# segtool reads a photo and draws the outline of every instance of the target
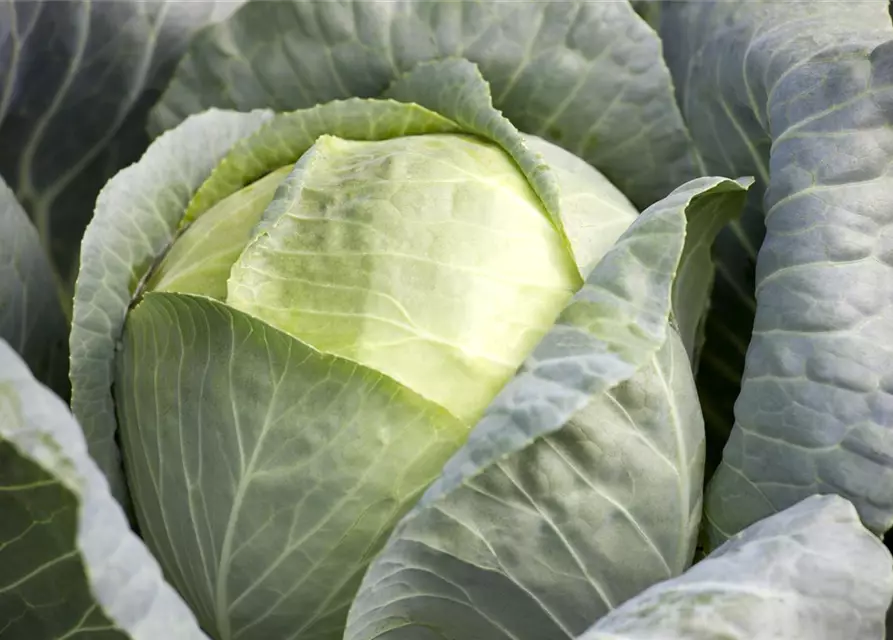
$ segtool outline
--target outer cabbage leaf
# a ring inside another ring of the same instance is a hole
[[[0,340],[0,514],[0,636],[12,638],[57,639],[79,637],[144,640],[197,640],[205,638],[188,608],[163,578],[159,566],[137,536],[130,531],[125,514],[111,496],[107,482],[87,452],[81,429],[61,400],[32,377],[26,365],[4,341]]]
[[[494,103],[519,129],[559,144],[599,169],[639,207],[646,207],[699,173],[699,164],[673,99],[672,86],[657,36],[626,2],[416,2],[296,1],[249,3],[227,20],[197,36],[177,70],[171,84],[152,114],[156,129],[170,128],[188,115],[213,106],[243,109],[266,107],[281,110],[305,108],[334,99],[378,96],[397,78],[423,61],[456,57],[476,63],[492,87]]]
[[[37,377],[64,398],[69,396],[67,345],[67,325],[57,293],[53,273],[34,227],[6,184],[0,178],[0,294],[0,338],[8,342],[22,357]]]
[[[93,211],[96,194],[117,169],[135,161],[148,142],[144,129],[147,113],[196,29],[233,11],[241,2],[217,2],[210,0],[195,2],[121,0],[113,2],[25,0],[6,0],[0,4],[0,171],[37,227],[41,242],[59,271],[59,286],[70,296],[80,239]]]
[[[233,143],[254,131],[272,114],[259,111],[245,114],[212,110],[186,120],[178,129],[159,137],[138,163],[120,172],[104,187],[97,200],[95,216],[86,230],[81,251],[81,267],[75,289],[72,331],[70,337],[72,397],[72,409],[83,427],[91,455],[108,478],[115,497],[126,503],[126,489],[115,439],[117,426],[112,388],[115,352],[132,297],[154,260],[170,243],[189,199]]]
[[[221,640],[264,638],[340,638],[348,608],[365,569],[395,523],[416,500],[467,436],[467,425],[379,372],[317,351],[253,317],[209,299],[178,294],[149,293],[128,315],[116,386],[125,464],[140,527],[147,542],[207,630]]]
[[[759,186],[746,225],[766,223],[766,233],[756,266],[756,312],[740,396],[735,406],[735,425],[707,498],[709,533],[714,546],[747,525],[815,493],[837,493],[851,500],[870,529],[879,534],[893,526],[893,395],[889,394],[893,377],[893,172],[893,51],[889,42],[893,34],[885,1],[849,3],[821,2],[668,3],[662,10],[662,29],[669,62],[677,79],[682,107],[708,166],[714,171],[754,171]],[[724,356],[718,343],[708,341],[703,371],[711,380],[721,377],[709,360]],[[734,320],[735,308],[718,304],[712,327]],[[743,268],[735,253],[726,251],[729,235],[719,257],[731,270]],[[744,345],[748,338],[744,332],[734,339]],[[709,401],[711,390],[705,386],[703,395]]]
[[[345,639],[354,640],[383,637],[442,638],[515,638],[574,637],[607,611],[652,584],[682,572],[691,560],[700,517],[703,458],[703,424],[685,351],[670,324],[674,278],[682,260],[698,254],[685,248],[688,216],[693,230],[704,223],[699,216],[716,212],[709,202],[743,186],[731,181],[707,178],[686,185],[644,212],[605,256],[519,373],[497,397],[464,446],[445,466],[442,474],[394,532],[385,549],[370,567],[350,614]]]
[[[580,640],[714,640],[826,640],[883,638],[885,612],[893,594],[893,561],[879,540],[863,527],[852,504],[838,496],[813,496],[744,530],[682,576],[654,586],[607,615],[582,636]]]
[[[745,205],[750,189],[754,182],[753,178],[740,178],[733,182],[722,183],[696,199],[703,198],[705,202],[697,202],[690,210],[697,211],[697,217],[689,221],[683,258],[673,287],[673,318],[695,371],[698,367],[704,343],[704,332],[710,306],[710,299],[714,286],[716,272],[712,248],[718,233],[728,224],[736,224]]]

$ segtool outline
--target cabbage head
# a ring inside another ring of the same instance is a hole
[[[152,532],[155,521],[186,517],[195,506],[189,490],[205,494],[210,482],[215,498],[202,495],[200,512],[221,525],[215,584],[194,592],[221,636],[277,635],[305,626],[311,638],[342,622],[363,570],[396,524],[467,438],[469,430],[552,325],[592,267],[638,215],[636,209],[600,172],[547,141],[523,136],[491,110],[489,127],[462,126],[463,112],[445,107],[441,113],[409,102],[369,99],[340,101],[270,118],[226,155],[186,208],[172,243],[149,270],[129,312],[116,369],[116,399],[129,484],[144,490],[133,504],[142,529]],[[399,81],[414,92],[455,76],[483,93],[484,82],[468,62],[422,68]],[[272,136],[280,137],[287,149],[223,188],[219,176],[243,157],[263,152]],[[183,541],[166,531],[151,535],[161,557],[178,557]],[[171,569],[184,589],[195,576],[177,562]],[[198,538],[188,554],[207,552]]]
[[[366,569],[413,506],[456,463],[479,482],[479,470],[517,450],[522,457],[545,433],[570,430],[574,439],[624,439],[638,465],[664,464],[648,483],[654,491],[629,486],[642,512],[592,545],[610,548],[626,535],[638,535],[653,559],[612,582],[611,590],[628,598],[659,579],[680,573],[692,557],[700,515],[704,433],[690,369],[701,315],[672,318],[673,286],[705,311],[710,257],[695,245],[738,212],[747,184],[723,179],[696,180],[643,217],[627,196],[591,164],[536,135],[522,133],[492,105],[491,90],[477,66],[466,60],[423,61],[399,77],[378,98],[346,98],[283,113],[206,111],[160,136],[139,163],[121,173],[105,188],[84,245],[126,219],[143,227],[162,222],[159,207],[147,206],[160,191],[166,233],[158,237],[131,286],[111,383],[124,472],[119,484],[146,542],[205,629],[222,638],[340,637]],[[605,473],[603,478],[565,479],[573,502],[594,500],[630,461],[601,465],[574,461],[576,445],[555,460],[523,465],[524,473],[558,464],[570,473]],[[496,442],[494,451],[476,453],[472,427],[486,435],[489,421],[517,420],[517,442]],[[634,436],[625,422],[629,413],[659,434],[656,446]],[[554,375],[536,371],[537,347],[562,361]],[[183,171],[196,173],[195,187],[175,204],[164,199],[183,186]],[[589,519],[628,509],[603,496]],[[600,393],[638,375],[642,377],[618,399]],[[600,292],[583,284],[613,271],[615,284]],[[549,374],[568,397],[557,401],[545,381],[529,381]],[[510,381],[544,388],[518,400]],[[596,357],[618,358],[612,367],[584,362],[587,349]],[[605,593],[597,607],[608,608],[619,595]],[[699,225],[686,248],[688,217]],[[80,286],[89,286],[87,249]],[[554,332],[560,316],[573,333]]]

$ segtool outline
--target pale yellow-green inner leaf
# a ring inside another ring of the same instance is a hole
[[[226,283],[233,265],[253,236],[253,230],[258,223],[264,211],[272,200],[278,186],[293,168],[290,164],[273,172],[222,200],[191,224],[176,241],[147,282],[147,290],[199,294],[222,300],[226,298]]]
[[[581,284],[576,266],[534,192],[512,159],[498,146],[468,135],[438,134],[369,142],[321,136],[303,167],[300,189],[282,190],[292,199],[273,222],[249,244],[232,270],[226,303],[260,318],[323,351],[340,355],[385,373],[469,422],[475,420],[551,325],[561,308]]]

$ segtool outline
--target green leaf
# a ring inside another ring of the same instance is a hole
[[[120,0],[113,2],[30,0],[6,0],[0,4],[0,40],[3,50],[0,66],[0,171],[34,223],[43,246],[58,270],[60,282],[68,289],[73,282],[81,236],[90,219],[97,193],[114,172],[136,160],[149,142],[144,130],[148,112],[195,30],[232,12],[241,2],[203,0],[196,2]]]
[[[76,285],[70,346],[71,358],[72,409],[84,429],[90,453],[107,477],[116,498],[126,504],[126,489],[120,466],[120,457],[114,440],[117,428],[112,390],[115,351],[133,295],[152,263],[170,243],[189,200],[234,142],[252,133],[270,116],[269,112],[236,113],[212,110],[186,120],[182,125],[160,137],[138,163],[120,172],[104,187],[97,200],[95,216],[86,231],[81,251],[81,267]]]
[[[340,638],[348,608],[367,564],[387,538],[387,534],[467,436],[467,427],[444,411],[381,374],[351,362],[320,353],[256,319],[210,299],[179,294],[150,293],[129,313],[116,385],[125,463],[143,536],[204,626],[219,640],[265,638]]]
[[[130,531],[126,517],[109,492],[108,484],[87,452],[81,429],[61,400],[32,377],[26,365],[4,341],[0,340],[0,514],[0,636],[41,640],[79,637],[144,640],[198,640],[205,637],[188,608],[163,578],[158,565],[138,537]]]
[[[676,74],[682,107],[710,170],[753,173],[759,178],[750,203],[764,203],[745,214],[745,227],[765,218],[766,232],[756,265],[756,314],[740,395],[735,406],[735,426],[706,499],[713,546],[756,521],[816,493],[837,493],[851,500],[869,529],[879,534],[893,526],[893,401],[889,392],[893,370],[893,265],[888,240],[893,223],[893,177],[888,170],[893,157],[893,54],[887,1],[850,3],[668,3],[662,9],[662,31],[670,65]],[[721,379],[724,367],[734,379],[736,364],[722,345],[708,338],[702,370],[706,379]],[[726,324],[727,344],[746,345],[748,334],[734,332],[737,308],[716,301],[712,326]],[[721,255],[720,275],[731,269],[747,271],[739,257],[748,243],[739,240],[736,251]],[[726,290],[744,285],[735,279],[719,286]],[[704,385],[702,394],[709,402],[711,388]],[[729,249],[728,237],[716,249]]]
[[[617,608],[581,636],[580,640],[762,640],[838,640],[844,638],[882,638],[884,633],[885,614],[893,594],[893,560],[880,541],[863,527],[851,503],[836,496],[814,496],[747,528],[679,578],[656,585]]]
[[[741,187],[730,181],[715,178],[687,184],[643,213],[607,254],[519,373],[497,397],[464,446],[445,466],[442,474],[397,528],[380,556],[372,564],[350,613],[345,639],[362,640],[390,635],[457,639],[574,637],[613,607],[652,584],[682,572],[691,560],[700,519],[703,458],[703,424],[687,357],[680,339],[670,325],[673,281],[682,256],[691,254],[686,235],[687,217],[714,210],[709,200]]]
[[[293,0],[289,2],[251,2],[227,20],[199,35],[178,67],[173,80],[152,114],[155,129],[170,128],[188,115],[213,106],[247,109],[265,106],[279,111],[306,108],[335,99],[379,96],[395,80],[423,61],[461,57],[477,64],[491,86],[495,105],[521,130],[559,144],[598,168],[640,208],[649,205],[699,173],[699,165],[673,97],[673,88],[657,36],[626,2],[383,2]]]
[[[67,325],[62,309],[52,269],[40,244],[36,231],[7,185],[0,178],[0,294],[0,338],[8,342],[23,358],[35,375],[63,398],[68,398],[70,391],[68,381]]]

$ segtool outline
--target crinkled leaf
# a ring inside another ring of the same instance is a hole
[[[81,252],[81,267],[76,285],[70,346],[71,354],[72,408],[84,429],[90,453],[108,478],[115,496],[125,502],[126,491],[115,441],[116,421],[112,389],[115,349],[123,328],[125,316],[135,290],[154,260],[170,243],[187,204],[198,187],[207,177],[232,144],[256,130],[271,114],[267,112],[240,113],[213,110],[188,119],[180,126],[160,137],[138,163],[118,173],[105,187],[97,200],[95,216],[85,234]]]
[[[890,391],[893,374],[893,259],[890,240],[893,227],[893,53],[887,1],[847,3],[815,2],[666,3],[662,11],[662,31],[683,107],[708,166],[714,171],[753,172],[759,179],[751,200],[764,206],[750,211],[744,225],[767,224],[756,268],[756,314],[732,434],[707,497],[707,512],[714,546],[749,524],[815,493],[837,493],[852,500],[867,526],[878,534],[893,525],[893,396]],[[735,362],[718,342],[708,340],[702,367],[706,380],[719,380],[726,369],[734,379]],[[711,325],[724,325],[729,344],[747,344],[747,330],[736,334],[733,324],[745,316],[717,299]],[[741,256],[749,242],[741,240],[732,252],[733,228],[718,247],[722,269],[748,270]],[[741,279],[721,279],[717,289],[743,288]],[[709,404],[713,388],[704,385],[702,395]]]
[[[37,377],[64,398],[69,396],[67,344],[67,324],[63,313],[53,272],[34,227],[6,184],[0,178],[0,271],[0,339],[6,340],[22,357]]]
[[[493,90],[494,103],[520,130],[554,141],[597,167],[639,207],[647,206],[699,172],[696,157],[674,101],[671,81],[662,57],[659,38],[626,2],[387,2],[294,0],[250,3],[227,20],[197,36],[152,116],[155,128],[166,128],[210,106],[286,110],[305,108],[334,99],[379,96],[394,80],[421,62],[458,56],[477,64]]]
[[[67,290],[72,285],[80,238],[91,216],[97,192],[116,170],[136,160],[149,142],[144,131],[148,110],[169,78],[176,63],[196,29],[233,11],[241,2],[203,0],[196,2],[119,0],[112,2],[29,0],[5,0],[0,3],[0,171],[32,219],[44,245],[49,251]]]
[[[883,638],[885,613],[893,595],[893,559],[877,538],[862,526],[853,505],[837,496],[813,496],[744,530],[682,576],[654,586],[608,614],[579,640],[763,640],[825,640]]]
[[[7,638],[56,639],[79,637],[143,640],[197,640],[205,638],[189,609],[163,578],[159,566],[138,537],[130,531],[125,514],[113,498],[103,475],[89,456],[81,430],[63,402],[33,378],[25,365],[6,342],[0,340],[0,551],[0,635]]]
[[[645,211],[605,256],[522,369],[495,400],[464,446],[445,466],[442,474],[398,527],[367,574],[349,617],[346,639],[362,640],[395,634],[423,638],[514,638],[575,637],[611,608],[654,583],[682,572],[690,561],[700,518],[703,457],[703,424],[686,353],[670,322],[673,283],[686,241],[686,213],[693,206],[711,210],[709,194],[721,198],[737,183],[714,178],[694,181]]]
[[[208,631],[221,640],[265,638],[340,639],[347,610],[366,567],[392,528],[467,436],[467,425],[380,373],[319,352],[256,319],[210,299],[179,294],[148,293],[128,316],[116,386],[125,464],[142,533],[166,571]]]

